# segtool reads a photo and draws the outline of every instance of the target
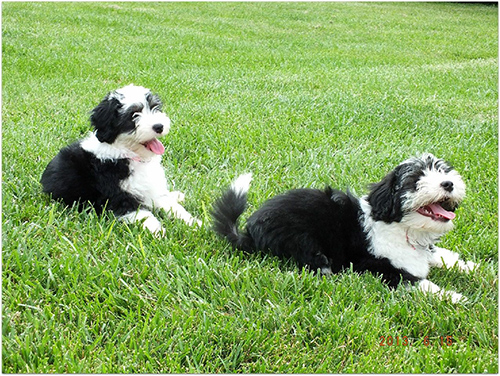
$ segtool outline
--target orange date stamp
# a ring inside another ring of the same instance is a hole
[[[392,346],[409,346],[422,345],[427,347],[432,346],[452,346],[454,342],[453,337],[449,335],[443,336],[434,337],[426,336],[421,340],[413,338],[406,336],[394,336],[390,335],[386,336],[382,335],[379,338],[379,346],[391,347]]]

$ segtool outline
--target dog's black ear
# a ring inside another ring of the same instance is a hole
[[[96,136],[100,142],[112,143],[116,138],[120,132],[119,125],[119,120],[120,116],[119,111],[121,104],[116,98],[111,98],[108,96],[91,112],[90,120],[96,131]]]
[[[399,182],[398,169],[396,169],[384,177],[380,182],[372,184],[370,188],[370,192],[367,199],[372,209],[371,214],[374,220],[381,220],[387,223],[402,221],[402,211],[401,207],[402,203],[400,195],[398,191]]]

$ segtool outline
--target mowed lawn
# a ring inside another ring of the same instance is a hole
[[[491,5],[440,3],[30,3],[2,3],[2,372],[7,373],[442,373],[498,373],[498,7]],[[467,296],[469,302],[457,304],[402,287],[391,292],[376,276],[349,272],[326,279],[298,269],[294,263],[262,255],[249,256],[234,250],[212,233],[209,212],[215,198],[239,173],[254,173],[246,217],[268,198],[292,188],[332,186],[362,194],[404,159],[428,151],[449,161],[462,175],[468,187],[467,197],[457,212],[455,227],[439,244],[481,265],[470,276],[453,269],[431,271],[431,281]],[[149,87],[165,101],[164,110],[172,119],[171,133],[162,140],[166,147],[163,162],[172,188],[186,193],[185,207],[205,222],[198,231],[162,215],[167,237],[157,239],[139,225],[125,225],[109,214],[81,213],[49,200],[41,191],[39,180],[46,165],[59,149],[89,132],[89,113],[109,91],[131,83]]]

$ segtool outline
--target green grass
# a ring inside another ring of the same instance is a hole
[[[495,6],[443,3],[8,3],[2,3],[2,212],[2,372],[7,373],[175,373],[179,372],[328,373],[465,373],[498,372],[498,158],[498,10]],[[440,286],[465,294],[470,302],[456,305],[403,287],[390,292],[376,277],[349,272],[324,279],[298,270],[293,263],[262,255],[249,256],[234,251],[210,231],[208,212],[214,200],[238,173],[253,171],[249,213],[269,197],[295,187],[322,187],[326,184],[364,194],[368,183],[377,181],[404,158],[428,151],[452,162],[468,185],[467,198],[457,212],[456,229],[442,239],[441,245],[461,253],[463,258],[480,263],[479,270],[468,276],[453,270],[434,270],[429,278]],[[113,215],[82,214],[51,201],[42,193],[39,179],[45,166],[61,147],[89,132],[88,114],[108,91],[132,83],[149,87],[163,98],[173,129],[164,140],[167,149],[163,162],[174,188],[186,192],[186,208],[206,222],[197,232],[180,222],[162,217],[169,236],[158,240],[140,227],[117,222]],[[412,346],[380,346],[381,336],[408,337]],[[441,346],[439,336],[451,336],[454,344]]]

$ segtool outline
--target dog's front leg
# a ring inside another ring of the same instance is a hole
[[[451,251],[447,249],[438,247],[434,247],[432,255],[430,261],[431,266],[441,267],[446,266],[446,268],[453,268],[456,264],[460,271],[469,272],[474,270],[478,265],[471,261],[466,262],[460,259],[458,253]]]
[[[156,203],[156,207],[163,209],[169,214],[173,215],[174,217],[182,220],[186,223],[191,226],[196,225],[201,226],[202,222],[194,217],[181,205],[177,202],[184,200],[184,194],[177,192],[171,192],[160,199]]]
[[[434,294],[442,298],[450,298],[453,303],[457,303],[460,301],[464,302],[468,300],[462,295],[456,292],[452,291],[443,290],[438,286],[427,279],[423,279],[418,283],[418,287],[421,291]]]
[[[158,219],[148,210],[141,209],[136,212],[131,212],[118,218],[127,223],[132,223],[138,221],[144,220],[143,223],[143,227],[147,229],[152,232],[156,236],[165,236],[165,230],[162,226]]]
[[[179,191],[171,191],[165,196],[167,196],[178,203],[180,203],[184,201],[185,199],[185,194]]]
[[[177,203],[175,203],[169,208],[169,212],[171,212],[174,216],[175,217],[182,220],[191,226],[196,225],[201,226],[202,222],[198,219],[194,217],[181,205]]]

